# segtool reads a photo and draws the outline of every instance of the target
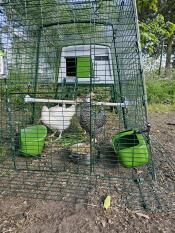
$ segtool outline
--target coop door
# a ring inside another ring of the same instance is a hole
[[[66,73],[67,77],[75,77],[76,75],[76,65],[77,61],[76,57],[69,57],[67,58],[66,59]]]
[[[89,78],[91,75],[91,58],[89,57],[77,57],[77,78]]]

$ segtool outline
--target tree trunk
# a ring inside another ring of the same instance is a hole
[[[171,72],[171,62],[172,48],[173,39],[174,35],[172,35],[168,40],[167,48],[166,59],[166,65],[165,70],[166,68],[165,72],[166,76],[169,76]]]

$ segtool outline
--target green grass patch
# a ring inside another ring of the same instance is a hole
[[[85,140],[85,136],[81,134],[73,134],[63,133],[62,137],[59,141],[59,145],[63,148],[68,148],[75,144],[79,143],[84,140]]]
[[[153,79],[152,78],[146,80],[147,93],[148,97],[148,103],[151,104],[174,104],[175,102],[175,80],[171,80]]]
[[[85,136],[84,131],[81,127],[80,128],[79,121],[76,116],[74,116],[71,121],[71,124],[69,128],[63,132],[61,139],[58,142],[60,147],[61,146],[63,148],[68,148],[75,144],[80,143],[80,142],[85,140],[86,138],[86,134]]]
[[[168,112],[175,111],[175,103],[173,104],[158,104],[152,103],[154,104],[149,104],[148,107],[148,111],[151,112],[162,112],[162,113],[164,112]]]
[[[151,112],[164,112],[175,111],[175,80],[169,80],[154,78],[148,78],[146,81],[147,92],[148,102],[148,110]]]

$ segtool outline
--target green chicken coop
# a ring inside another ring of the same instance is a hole
[[[52,0],[48,1],[40,0],[23,0],[19,1],[13,0],[8,1],[4,0],[0,4],[0,16],[1,24],[0,45],[3,56],[0,55],[1,67],[0,83],[1,93],[0,107],[1,111],[0,126],[0,148],[7,147],[4,163],[18,170],[48,171],[98,175],[103,177],[107,176],[131,179],[136,168],[143,167],[145,172],[154,174],[149,136],[149,126],[147,118],[147,104],[142,63],[136,6],[135,0],[74,0],[60,1]],[[83,104],[87,104],[86,121],[81,122],[83,111],[81,111]],[[103,123],[99,120],[103,111]],[[44,106],[48,114],[44,114]],[[70,115],[69,110],[75,111]],[[61,136],[57,136],[61,130]],[[7,71],[2,67],[7,67]]]

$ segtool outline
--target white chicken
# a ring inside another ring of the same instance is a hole
[[[62,132],[70,126],[71,120],[74,115],[76,111],[76,105],[73,105],[67,108],[65,104],[61,105],[63,106],[57,105],[53,107],[49,108],[47,106],[43,106],[41,114],[41,120],[43,124],[44,124],[52,130],[56,132],[59,131],[60,134],[58,139],[60,139],[62,135]]]

